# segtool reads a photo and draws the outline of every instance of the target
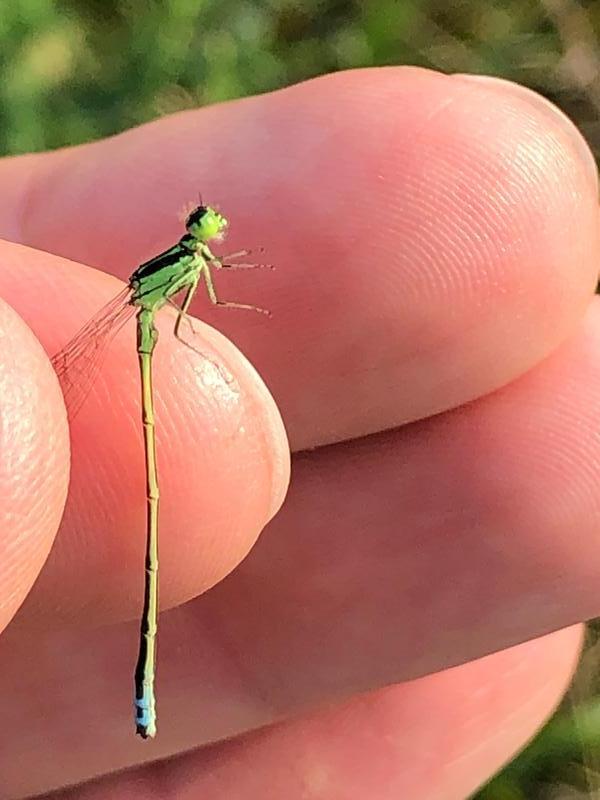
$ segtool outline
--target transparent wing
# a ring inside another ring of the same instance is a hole
[[[127,285],[122,291],[102,308],[97,313],[65,346],[52,357],[51,362],[59,379],[66,404],[69,420],[72,420],[80,409],[96,378],[107,351],[107,345],[128,320],[135,314],[137,308],[129,303],[131,290]]]

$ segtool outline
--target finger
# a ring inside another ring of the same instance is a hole
[[[256,372],[230,343],[204,326],[195,343],[202,354],[183,346],[171,335],[175,315],[166,309],[158,322],[161,335],[154,360],[159,476],[161,503],[162,608],[185,601],[222,578],[244,556],[283,499],[289,470],[287,445],[281,420],[270,396]],[[135,349],[135,326],[132,321],[109,346],[106,361],[89,397],[71,427],[72,461],[70,492],[60,536],[18,622],[35,622],[41,626],[72,618],[87,625],[138,616],[144,546],[145,474],[141,432],[138,368]],[[1,280],[20,301],[20,312],[51,353],[64,337],[57,326],[73,331],[122,288],[114,279],[51,255],[2,242],[0,251],[6,266]]]
[[[599,257],[597,182],[592,158],[579,134],[558,111],[535,94],[507,82],[482,83],[415,69],[392,68],[343,72],[271,94],[166,118],[103,142],[24,161],[20,181],[17,161],[6,162],[5,202],[22,210],[19,231],[10,213],[5,232],[39,248],[58,252],[126,277],[135,265],[181,234],[175,211],[200,190],[231,217],[232,239],[227,249],[264,245],[277,273],[218,276],[222,298],[247,301],[273,310],[272,322],[209,308],[200,297],[193,310],[229,334],[260,369],[283,411],[295,449],[381,431],[458,405],[505,384],[535,364],[569,335],[593,294]]]
[[[211,740],[251,726],[259,708],[281,716],[466,660],[597,613],[595,470],[600,388],[600,313],[594,308],[580,333],[537,369],[503,391],[462,409],[380,438],[303,456],[296,466],[296,488],[272,529],[227,582],[162,621],[162,652],[177,652],[177,659],[164,662],[161,687],[167,725],[188,717],[192,726],[201,715]],[[133,625],[129,630],[69,634],[68,644],[50,631],[46,659],[33,676],[23,666],[24,635],[12,648],[0,671],[16,676],[5,683],[10,697],[24,699],[20,681],[42,693],[50,670],[58,684],[65,668],[55,654],[69,652],[67,690],[47,712],[53,725],[66,707],[76,720],[82,709],[75,699],[87,667],[88,679],[101,680],[112,700],[101,703],[97,727],[118,738],[125,726],[126,686],[119,690],[128,662],[127,644],[136,646]]]
[[[569,629],[445,672],[348,700],[341,706],[173,758],[87,784],[57,795],[60,799],[97,800],[109,796],[115,800],[136,800],[141,794],[149,800],[163,800],[176,796],[179,800],[207,796],[214,800],[257,800],[269,796],[298,800],[308,797],[336,797],[353,800],[375,797],[381,800],[439,798],[462,800],[479,786],[523,745],[553,710],[566,687],[579,653],[580,630]],[[43,760],[41,770],[14,784],[20,795],[49,788],[66,779]],[[86,772],[79,762],[66,780],[80,779]]]
[[[460,409],[399,431],[296,458],[294,467],[295,485],[280,516],[232,578],[202,600],[197,612],[243,657],[258,687],[257,694],[289,712],[348,693],[363,691],[445,668],[600,614],[598,537],[600,440],[600,303],[595,303],[579,333],[540,366],[500,392]]]
[[[161,737],[151,758],[191,746],[195,736],[209,742],[364,691],[464,661],[597,613],[597,455],[600,399],[600,308],[592,309],[582,330],[542,365],[506,389],[459,410],[375,439],[336,447],[296,459],[296,488],[272,528],[233,575],[204,597],[164,616],[161,622]],[[43,655],[34,672],[23,668],[26,639],[17,637],[0,664],[5,681],[0,707],[21,708],[25,698],[43,692],[47,682],[65,687],[45,708],[45,726],[24,734],[29,747],[43,749],[52,729],[76,731],[83,762],[97,758],[94,731],[102,730],[110,764],[122,750],[126,729],[128,686],[123,683],[135,644],[134,624],[126,629],[48,634],[37,641]],[[77,726],[83,702],[98,685],[106,688],[102,703],[85,709],[91,736],[83,740]]]
[[[69,464],[68,440],[61,395],[56,378],[39,343],[21,319],[5,303],[0,303],[0,501],[2,523],[0,527],[0,632],[4,629],[27,595],[46,559],[61,519],[67,488]]]

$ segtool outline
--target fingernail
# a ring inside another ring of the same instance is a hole
[[[585,139],[570,118],[551,102],[536,92],[526,87],[508,80],[491,76],[464,74],[460,73],[453,76],[466,81],[478,83],[493,90],[497,90],[510,94],[527,102],[541,112],[549,116],[563,131],[569,138],[590,181],[596,193],[598,192],[598,169],[593,155]]]

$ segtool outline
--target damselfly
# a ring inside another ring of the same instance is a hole
[[[112,337],[135,314],[137,318],[137,351],[141,380],[141,401],[146,469],[146,544],[144,601],[140,629],[139,655],[135,671],[135,731],[145,739],[156,735],[156,709],[154,688],[158,607],[158,517],[159,491],[155,436],[155,425],[152,380],[152,358],[158,335],[154,322],[156,313],[168,303],[178,311],[174,327],[175,336],[188,345],[181,335],[181,323],[189,320],[187,313],[199,283],[203,281],[210,300],[214,305],[268,312],[252,305],[219,300],[212,280],[212,269],[250,269],[270,265],[230,262],[250,252],[241,251],[222,259],[212,253],[209,242],[222,239],[228,223],[225,217],[209,206],[199,205],[188,215],[185,224],[186,232],[174,246],[137,267],[123,290],[96,314],[52,360],[63,390],[69,418],[77,413],[99,368],[101,354]],[[182,296],[181,305],[174,299]]]

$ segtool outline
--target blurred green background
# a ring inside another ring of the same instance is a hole
[[[600,56],[596,42],[600,21],[600,2],[578,5],[572,0],[372,0],[305,0],[301,3],[282,0],[26,0],[4,0],[0,5],[0,34],[2,69],[0,108],[0,135],[3,152],[13,153],[57,147],[104,136],[171,111],[270,90],[326,72],[360,66],[411,63],[448,71],[482,72],[515,79],[546,94],[574,117],[599,153]]]
[[[296,2],[277,0],[2,0],[0,7],[0,57],[3,65],[0,86],[0,140],[3,153],[12,154],[70,145],[105,136],[173,111],[277,88],[330,71],[363,66],[411,63],[444,71],[485,73],[513,79],[540,91],[564,109],[578,123],[596,155],[600,155],[600,3],[569,0],[379,0],[367,1],[331,0]],[[594,699],[598,681],[598,635],[591,627],[591,642],[571,696],[530,747],[477,795],[478,800],[553,800],[586,796],[591,787],[600,789],[593,758],[600,757],[600,708]]]

